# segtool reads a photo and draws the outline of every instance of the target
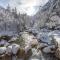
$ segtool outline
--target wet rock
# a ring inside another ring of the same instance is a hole
[[[48,46],[46,43],[41,43],[36,47],[39,49],[41,49]]]
[[[30,50],[29,48],[26,52],[24,48],[20,48],[17,54],[17,57],[24,60],[28,60],[29,58],[32,54],[31,48]]]
[[[57,49],[55,45],[51,45],[50,47],[49,45],[50,49],[55,50]]]
[[[9,55],[5,54],[5,60],[12,60],[12,55]]]
[[[4,45],[8,42],[7,41],[2,39],[0,42],[0,45]]]
[[[0,54],[4,54],[6,51],[6,47],[0,47]]]
[[[51,53],[51,51],[50,47],[45,47],[45,49],[44,47],[42,51],[45,53]]]
[[[12,56],[10,55],[2,54],[4,55],[0,55],[0,60],[12,60]]]
[[[33,37],[30,42],[31,46],[34,47],[32,46],[37,46],[38,44],[38,40],[34,37]]]
[[[34,34],[32,35],[36,36],[38,32],[38,30],[34,28],[30,28],[28,31],[28,32]]]
[[[20,47],[20,45],[16,44],[12,44],[12,52],[14,55],[17,54],[18,51]]]
[[[38,45],[38,40],[32,35],[26,32],[25,31],[22,35],[23,38],[25,42],[25,45],[33,46],[34,45]]]
[[[12,53],[12,46],[11,45],[7,47],[6,52],[7,55],[11,55]]]
[[[56,39],[57,44],[57,48],[55,52],[55,56],[60,59],[60,36],[58,34],[54,36],[55,41]]]
[[[55,56],[60,59],[60,37],[58,36],[54,36],[55,39],[58,44],[57,43],[58,47],[55,52]]]
[[[10,45],[10,43],[6,42],[6,44],[4,46],[6,47]]]
[[[16,44],[11,44],[13,45],[8,46],[6,50],[6,54],[12,54],[16,55],[20,47],[20,45]]]
[[[21,60],[16,58],[18,57],[15,55],[13,55],[11,60],[17,60]]]
[[[0,56],[0,60],[5,60],[5,54],[1,55]]]
[[[8,42],[10,43],[16,41],[17,39],[17,37],[12,37]]]
[[[58,48],[60,48],[60,36],[54,36],[54,38],[57,43]]]
[[[37,40],[38,38],[39,42],[48,43],[46,44],[51,44],[51,40],[53,39],[49,36],[49,33],[47,33],[42,32],[41,34],[40,32],[37,36]]]
[[[7,41],[2,39],[0,42],[0,46],[8,46],[9,44]]]
[[[44,47],[42,51],[45,53],[50,53],[51,51],[49,47],[45,47],[45,49]]]
[[[17,57],[20,58],[25,58],[25,52],[24,48],[20,48],[18,52],[17,53]]]
[[[55,52],[55,56],[59,59],[60,59],[60,49],[58,48]]]
[[[31,46],[25,46],[25,53],[27,53],[31,48]]]
[[[32,48],[32,54],[30,58],[28,59],[31,60],[43,60],[42,57],[43,59],[42,54],[40,50],[38,51],[36,48]]]

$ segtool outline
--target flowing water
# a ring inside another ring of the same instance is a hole
[[[60,60],[58,59],[52,54],[45,54],[40,51],[36,50],[38,49],[32,48],[32,52],[33,52],[32,56],[29,56],[31,57],[27,60]],[[16,57],[18,56],[14,56],[13,55],[12,60],[23,60],[25,59],[20,59]]]

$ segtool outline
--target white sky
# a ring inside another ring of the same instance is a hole
[[[17,7],[18,13],[20,11],[22,13],[27,13],[29,15],[34,15],[38,10],[38,6],[42,6],[48,2],[48,0],[9,0],[9,3],[11,7]],[[37,6],[37,8],[34,7]]]

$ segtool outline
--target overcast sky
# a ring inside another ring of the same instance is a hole
[[[48,1],[49,0],[47,0],[0,0],[0,5],[4,7],[6,7],[8,4],[12,7],[10,8],[17,7],[18,12],[25,13],[27,13],[29,15],[34,15],[38,10],[40,5],[41,6],[45,5]]]

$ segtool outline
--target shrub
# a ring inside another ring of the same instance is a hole
[[[20,36],[21,37],[18,37],[16,41],[13,42],[17,44],[18,44],[22,47],[25,47],[25,43],[24,39]]]

